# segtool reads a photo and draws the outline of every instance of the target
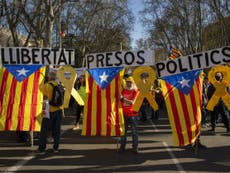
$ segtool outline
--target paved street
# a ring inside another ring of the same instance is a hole
[[[38,155],[33,152],[37,149],[38,140],[34,139],[35,146],[31,147],[23,143],[18,143],[15,132],[0,132],[0,172],[19,172],[23,173],[58,172],[62,173],[67,172],[153,172],[230,172],[230,134],[225,133],[225,129],[222,123],[218,123],[217,132],[215,136],[211,135],[207,128],[202,128],[202,143],[207,145],[208,149],[200,149],[197,154],[192,148],[183,148],[173,147],[173,143],[169,123],[166,116],[164,116],[154,123],[148,119],[148,121],[139,123],[139,129],[140,153],[138,154],[131,153],[131,138],[129,137],[129,141],[126,152],[122,154],[117,154],[117,138],[103,137],[84,137],[80,135],[80,131],[72,131],[72,127],[74,122],[74,117],[66,117],[63,122],[60,152],[56,154],[51,151],[52,144],[48,144],[48,152],[44,155]]]

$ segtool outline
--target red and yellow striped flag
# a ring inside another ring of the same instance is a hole
[[[182,57],[183,56],[179,49],[172,47],[170,47],[169,54],[169,59],[173,60],[179,57]]]
[[[103,71],[101,76],[98,77],[98,80],[87,72],[86,75],[86,87],[87,97],[85,103],[84,111],[83,124],[82,135],[93,136],[120,136],[124,134],[124,124],[123,113],[120,101],[118,96],[122,89],[121,84],[124,71],[123,70],[119,70],[115,77],[111,78],[111,82],[107,80],[108,75]],[[105,83],[109,84],[105,86],[101,86],[99,83]],[[97,71],[100,69],[96,70]]]
[[[202,75],[200,75],[200,71],[185,72],[181,74],[165,77],[162,78],[161,83],[163,93],[165,101],[169,119],[172,130],[174,141],[175,146],[183,146],[194,143],[200,133],[201,125],[201,121],[202,87]]]
[[[40,131],[41,122],[42,116],[41,118],[43,96],[39,88],[40,84],[42,84],[45,71],[45,67],[39,68],[36,72],[31,74],[31,75],[20,82],[4,67],[0,69],[0,131],[10,130],[11,131],[19,130],[20,131]],[[23,67],[23,70],[17,70],[20,76],[24,75],[30,70],[25,70]]]

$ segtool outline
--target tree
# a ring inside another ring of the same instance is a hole
[[[178,48],[182,51],[184,55],[191,54],[196,52],[205,50],[207,46],[206,45],[208,40],[204,40],[204,28],[213,23],[219,21],[220,26],[215,32],[220,34],[220,38],[219,44],[216,44],[216,47],[218,47],[229,44],[229,39],[225,37],[228,32],[228,26],[224,19],[227,15],[228,17],[230,9],[228,0],[216,0],[212,1],[206,0],[200,0],[190,1],[186,0],[182,1],[178,0],[168,0],[164,1],[156,0],[146,0],[145,3],[145,9],[141,13],[144,17],[142,21],[146,27],[146,31],[149,33],[150,47],[160,47],[164,49],[165,53],[169,51],[169,46],[173,46]]]
[[[119,50],[122,44],[122,49],[130,49],[130,39],[129,32],[132,26],[133,17],[128,8],[127,0],[122,0],[118,1],[114,0],[103,0],[99,1],[91,0],[18,0],[8,0],[10,1],[3,0],[3,17],[1,23],[11,30],[12,36],[14,39],[14,45],[19,47],[18,38],[19,33],[23,34],[25,38],[24,46],[28,46],[29,42],[34,41],[36,46],[40,45],[41,39],[44,43],[44,47],[59,47],[61,46],[71,48],[69,47],[75,48],[77,60],[79,67],[82,63],[83,57],[88,53],[102,52],[109,51]],[[64,31],[66,36],[59,40],[59,35],[60,31]]]
[[[39,44],[40,40],[44,40],[44,47],[51,47],[52,43],[53,25],[55,20],[59,15],[59,10],[61,7],[61,3],[57,0],[16,0],[10,1],[2,0],[3,6],[3,21],[4,25],[10,29],[13,39],[15,46],[19,46],[18,36],[20,32],[26,37],[26,41],[24,42],[24,46],[28,45],[30,40],[35,40]]]
[[[103,52],[110,51],[114,51],[120,49],[122,43],[124,49],[128,49],[130,45],[130,40],[129,31],[131,28],[133,19],[131,13],[128,9],[126,0],[117,1],[113,0],[95,1],[91,0],[86,2],[81,1],[75,2],[67,2],[65,5],[62,20],[66,21],[66,35],[72,34],[72,42],[68,42],[76,46],[77,58],[78,65],[81,65],[83,57],[88,53]],[[64,37],[65,42],[69,43],[67,42]]]
[[[23,8],[24,8],[25,3],[21,0],[16,0],[10,1],[2,0],[2,15],[5,16],[6,20],[6,24],[7,23],[11,33],[13,40],[13,42],[15,46],[19,46],[19,40],[17,30],[17,28],[20,22],[19,18]]]

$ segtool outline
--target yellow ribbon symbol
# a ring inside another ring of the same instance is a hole
[[[229,111],[230,109],[230,96],[226,89],[229,85],[230,81],[230,68],[226,66],[219,66],[217,67],[213,67],[210,71],[208,75],[208,77],[209,81],[213,84],[216,90],[215,91],[208,103],[206,109],[213,111],[214,108],[219,101],[220,98],[222,98],[223,102],[224,102],[228,109]],[[219,72],[223,74],[223,78],[221,81],[217,81],[215,77],[216,73],[218,73]]]
[[[72,95],[77,102],[81,105],[84,105],[84,102],[79,94],[74,87],[74,84],[77,77],[77,73],[76,73],[75,69],[70,66],[64,66],[60,68],[59,69],[57,72],[58,77],[63,84],[65,88],[64,103],[63,105],[65,109],[69,107],[70,96]]]
[[[156,72],[151,67],[145,66],[146,67],[141,66],[137,68],[136,68],[133,73],[133,77],[138,89],[140,91],[136,101],[135,102],[133,108],[135,111],[139,111],[140,108],[144,99],[145,98],[146,98],[152,107],[156,110],[158,109],[158,105],[155,100],[155,95],[152,94],[151,87],[153,84],[156,78]]]

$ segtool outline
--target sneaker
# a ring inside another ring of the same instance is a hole
[[[132,149],[133,153],[138,154],[139,153],[138,148],[134,148]]]
[[[53,152],[55,153],[59,153],[59,150],[58,149],[54,149]]]
[[[189,144],[183,147],[186,149],[193,149],[194,148],[192,144]]]
[[[203,125],[202,123],[202,128],[206,128],[210,126],[208,123],[204,123]]]
[[[207,149],[207,146],[204,145],[199,142],[198,143],[198,148],[203,149]]]
[[[79,125],[75,125],[72,130],[79,130],[80,128],[80,126]]]

